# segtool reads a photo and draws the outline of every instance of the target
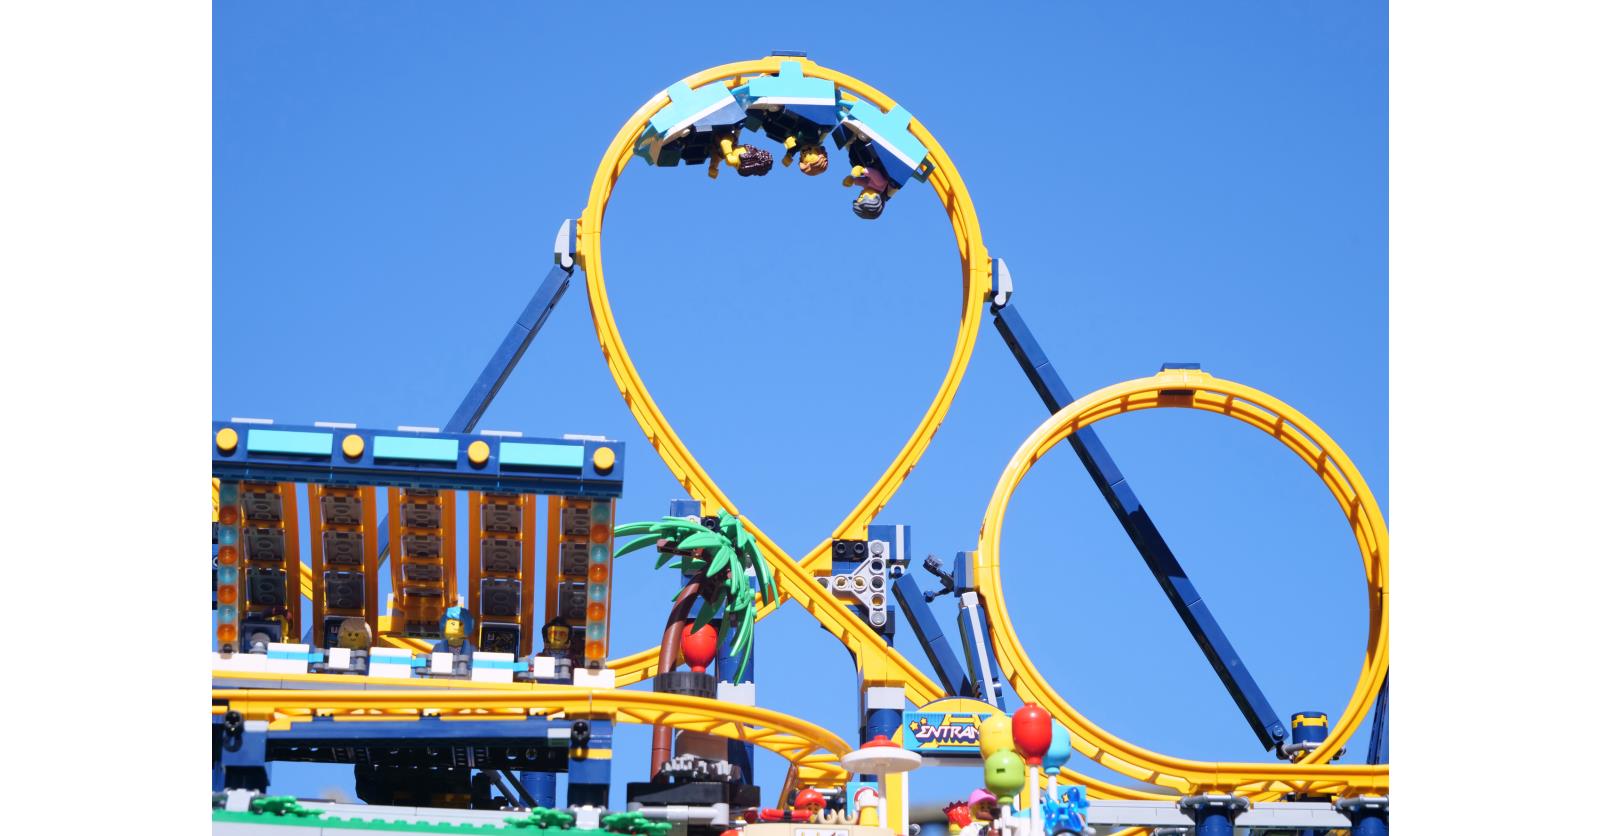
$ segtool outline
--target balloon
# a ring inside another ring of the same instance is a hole
[[[1012,733],[1015,750],[1022,755],[1029,766],[1038,766],[1050,745],[1052,738],[1052,719],[1048,712],[1035,703],[1030,702],[1018,709],[1012,719]]]
[[[979,742],[980,752],[985,761],[997,751],[1012,751],[1014,743],[1012,738],[1011,719],[1004,714],[997,712],[986,719],[979,725]]]
[[[1022,757],[1013,751],[1006,749],[994,753],[985,759],[985,783],[988,789],[996,795],[1002,805],[1008,805],[1012,803],[1018,791],[1026,785],[1025,766]]]
[[[1058,774],[1061,768],[1069,759],[1071,755],[1071,736],[1069,731],[1059,720],[1051,719],[1052,733],[1049,746],[1042,760],[1047,775],[1053,776]]]

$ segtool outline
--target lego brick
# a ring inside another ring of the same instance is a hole
[[[312,652],[308,644],[274,643],[268,645],[266,672],[272,673],[299,674],[307,673],[311,661],[321,661],[321,654]]]
[[[342,647],[331,647],[326,650],[327,658],[327,668],[331,670],[348,670],[351,666],[351,649]]]
[[[454,654],[449,652],[435,652],[430,654],[430,671],[435,674],[452,674],[454,671]]]
[[[615,672],[609,669],[592,670],[584,667],[575,666],[573,672],[574,679],[573,683],[575,687],[598,688],[615,688]]]
[[[532,672],[535,678],[542,679],[551,679],[556,677],[556,659],[552,656],[534,656],[532,659]]]
[[[480,583],[480,615],[494,617],[515,617],[520,611],[522,583],[518,580],[495,578],[485,578]]]
[[[331,457],[334,436],[330,433],[282,430],[251,429],[246,432],[246,452],[254,454],[268,454]]]
[[[265,654],[255,653],[241,653],[223,654],[213,652],[212,657],[212,670],[217,671],[242,672],[267,672],[267,658]]]
[[[431,529],[440,527],[442,512],[442,506],[431,502],[409,502],[401,504],[401,524],[406,527]]]
[[[320,511],[324,522],[339,525],[360,525],[363,507],[359,495],[324,493],[320,500]]]
[[[484,652],[480,651],[472,654],[471,681],[479,681],[509,683],[513,681],[516,657],[511,653]]]
[[[246,559],[252,561],[282,562],[285,552],[285,535],[283,529],[274,527],[246,527],[241,532],[245,548]]]
[[[361,532],[331,530],[323,530],[323,558],[326,563],[334,565],[360,566],[363,561],[364,538]]]
[[[365,586],[364,575],[359,572],[332,571],[324,573],[324,601],[326,606],[335,609],[361,610],[364,606]]]
[[[516,504],[508,503],[484,502],[481,508],[481,525],[487,531],[505,533],[520,533],[522,520],[522,511]]]
[[[459,453],[459,443],[456,439],[444,438],[427,438],[404,436],[375,435],[373,439],[373,459],[381,459],[428,462],[452,463],[457,460]]]
[[[521,629],[518,625],[514,624],[486,621],[481,625],[478,645],[481,650],[487,652],[514,652],[520,647]]]
[[[866,689],[866,709],[884,709],[903,710],[905,706],[905,689],[900,686],[874,686]]]
[[[752,682],[737,683],[725,682],[718,682],[717,687],[717,699],[722,702],[739,705],[750,706],[756,706],[756,683]]]
[[[521,542],[515,539],[503,538],[485,538],[481,541],[480,552],[483,573],[518,573],[521,568]]]
[[[500,462],[503,467],[514,467],[544,469],[582,469],[584,464],[584,449],[582,445],[568,445],[522,442],[502,442],[500,449]]]

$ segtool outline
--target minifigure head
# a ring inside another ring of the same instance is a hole
[[[883,197],[880,193],[870,190],[863,190],[855,199],[851,207],[858,217],[869,220],[878,218],[882,214],[885,202]]]
[[[753,145],[746,144],[739,147],[741,151],[737,168],[737,172],[741,177],[754,176],[764,176],[769,173],[772,167],[772,157],[770,153]]]
[[[459,645],[466,639],[473,626],[473,617],[465,607],[454,606],[445,610],[440,620],[440,629],[446,642],[452,645]]]
[[[338,631],[336,647],[364,651],[370,649],[371,643],[371,629],[364,619],[357,617],[350,617],[341,620]]]
[[[564,619],[557,617],[546,624],[543,629],[543,638],[546,651],[553,652],[565,651],[569,649],[570,643],[570,627]]]
[[[998,799],[993,793],[984,788],[980,788],[975,790],[970,794],[967,805],[972,816],[975,820],[992,821],[998,816]]]
[[[820,792],[811,788],[806,788],[798,792],[795,799],[794,808],[795,812],[804,812],[812,814],[820,812],[826,805],[826,801]]]
[[[813,144],[800,147],[799,156],[799,166],[802,173],[809,176],[815,176],[823,173],[827,170],[829,162],[828,154],[823,146]]]

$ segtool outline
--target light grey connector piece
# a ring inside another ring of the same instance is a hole
[[[553,259],[555,264],[565,270],[571,271],[575,264],[576,243],[574,221],[566,218],[562,223],[557,232],[553,246]]]
[[[1012,279],[1003,258],[991,258],[992,284],[993,293],[990,304],[996,309],[1005,307],[1013,290]]]
[[[873,540],[868,543],[868,556],[852,572],[819,579],[835,597],[865,609],[869,625],[882,628],[887,622],[889,542],[881,540]]]

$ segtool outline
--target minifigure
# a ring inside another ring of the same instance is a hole
[[[719,176],[719,164],[725,161],[728,165],[733,166],[741,177],[756,176],[764,176],[771,171],[772,158],[769,152],[749,144],[735,145],[737,133],[730,134],[723,134],[717,138],[717,146],[720,150],[720,154],[711,154],[708,159],[708,176],[715,179]]]
[[[970,794],[967,804],[975,824],[982,823],[981,829],[985,828],[999,817],[999,807],[998,798],[991,792],[985,788],[977,788]]]
[[[761,822],[809,823],[814,821],[826,806],[826,799],[816,789],[806,788],[797,793],[792,807],[788,810],[779,810],[770,808],[762,809],[756,818]]]
[[[862,191],[853,199],[852,208],[857,217],[869,220],[878,218],[882,214],[886,201],[894,192],[887,177],[879,167],[858,164],[853,166],[850,173],[843,182],[844,187],[861,187]]]
[[[865,786],[858,789],[853,797],[853,801],[857,815],[857,823],[862,826],[877,827],[880,821],[879,808],[881,797],[876,788],[871,786]]]
[[[370,627],[364,618],[357,617],[347,617],[339,623],[336,646],[350,650],[350,672],[363,674],[367,672],[372,636]]]
[[[572,680],[571,637],[571,628],[566,620],[558,616],[552,619],[542,628],[543,648],[537,655],[543,657],[550,657],[554,659],[555,680],[568,682]]]
[[[474,626],[474,621],[471,614],[465,607],[453,606],[445,610],[440,619],[440,631],[444,637],[432,647],[434,653],[452,653],[455,657],[454,667],[456,675],[465,675],[468,671],[471,655],[476,651],[476,647],[468,638]]]

